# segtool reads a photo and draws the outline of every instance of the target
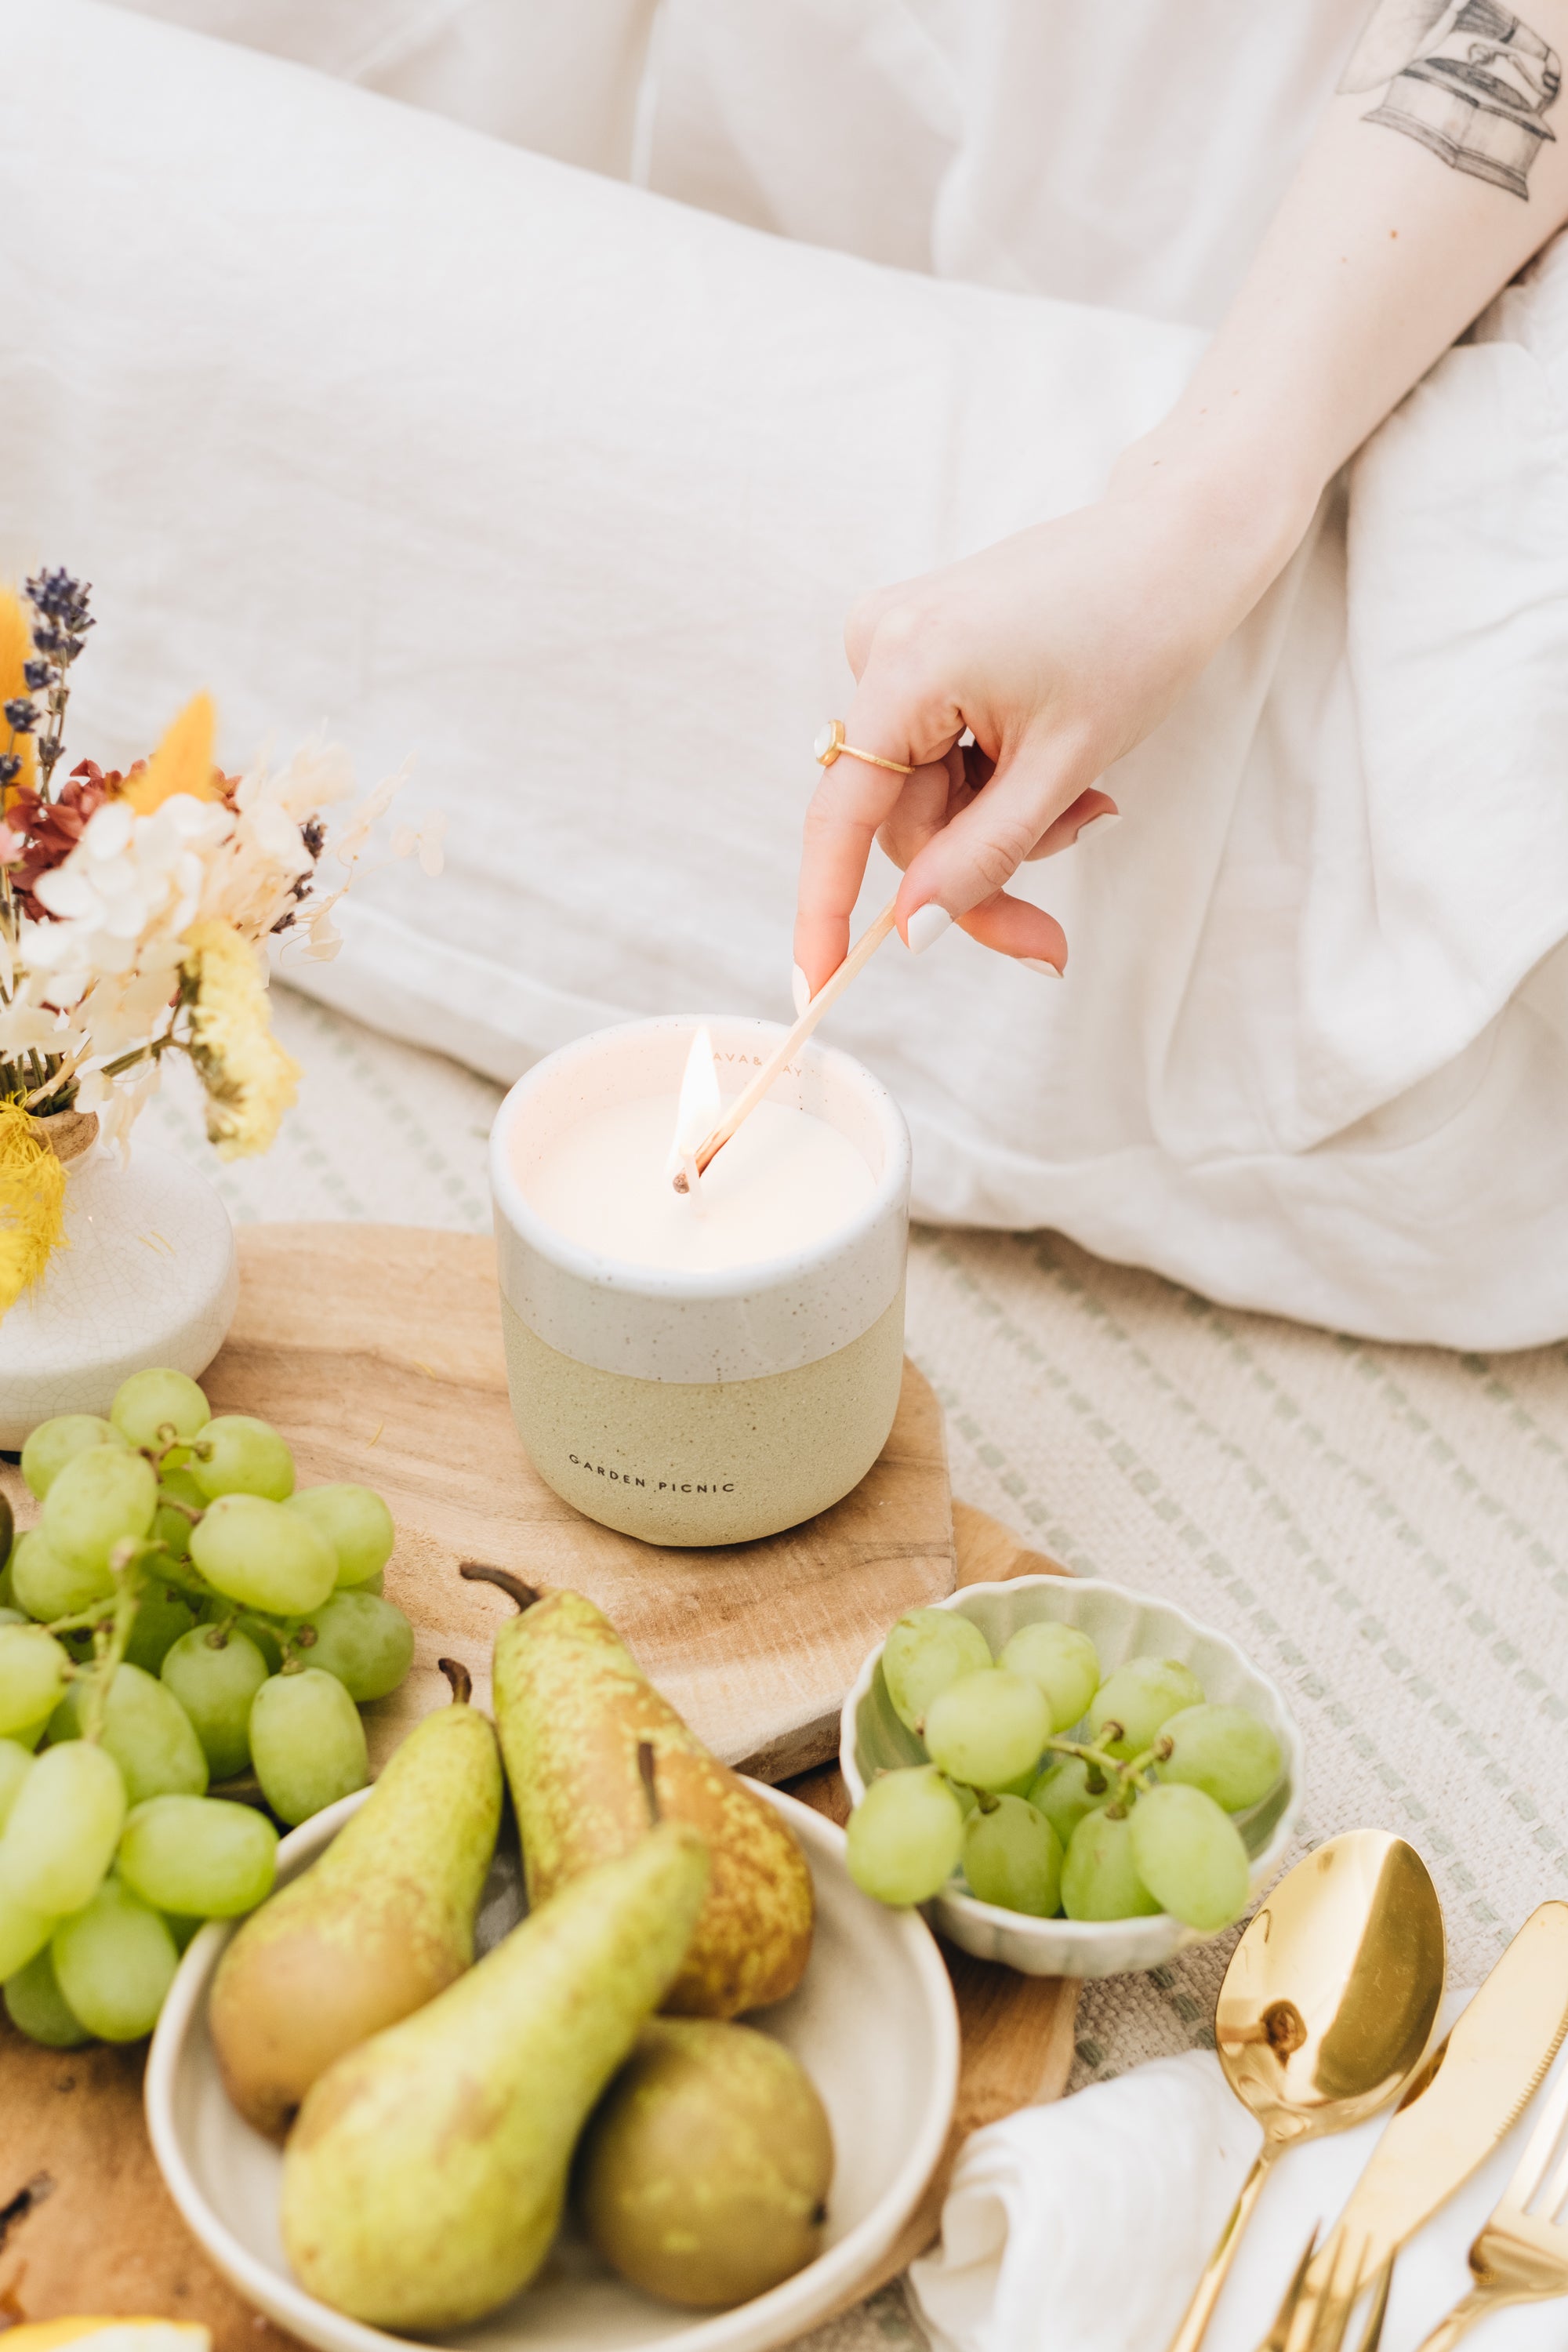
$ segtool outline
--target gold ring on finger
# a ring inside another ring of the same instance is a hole
[[[845,740],[844,723],[836,719],[819,732],[814,742],[814,755],[818,763],[827,769],[843,754],[879,768],[906,776],[913,772],[912,766],[850,746]]]

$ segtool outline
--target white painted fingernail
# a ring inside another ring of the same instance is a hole
[[[953,918],[938,903],[931,901],[921,907],[909,918],[906,928],[909,950],[917,955],[925,952],[951,926]]]
[[[1104,811],[1092,817],[1081,827],[1074,837],[1074,845],[1080,844],[1092,833],[1112,828],[1120,824],[1122,820],[1121,812]]]
[[[1059,980],[1064,976],[1059,967],[1043,959],[1020,958],[1016,960],[1026,968],[1039,974],[1052,977]]]
[[[797,963],[792,967],[792,992],[794,1005],[797,1017],[804,1013],[809,1004],[812,992],[803,970]]]

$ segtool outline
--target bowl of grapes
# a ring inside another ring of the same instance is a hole
[[[1168,1602],[1098,1580],[1041,1576],[969,1587],[899,1620],[864,1664],[843,1708],[840,1761],[854,1807],[848,1832],[847,1866],[862,1890],[894,1906],[918,1904],[942,1933],[966,1951],[1031,1974],[1093,1979],[1154,1967],[1238,1920],[1283,1866],[1300,1811],[1303,1760],[1300,1737],[1279,1691],[1227,1637]]]

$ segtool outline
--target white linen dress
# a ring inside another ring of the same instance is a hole
[[[794,873],[815,729],[848,701],[839,634],[851,598],[1094,498],[1119,450],[1167,408],[1235,287],[1355,37],[1363,0],[0,0],[0,562],[65,562],[95,580],[101,625],[79,673],[78,751],[133,755],[199,683],[218,696],[227,762],[325,719],[369,768],[416,752],[418,793],[449,819],[445,877],[392,866],[355,890],[344,956],[289,978],[504,1078],[590,1025],[662,1009],[787,1012]],[[1560,240],[1444,358],[1347,469],[1289,571],[1162,728],[1105,779],[1127,821],[1023,877],[1071,943],[1059,988],[951,934],[919,964],[889,946],[833,1015],[829,1032],[889,1079],[915,1130],[918,1206],[938,1220],[1065,1230],[1094,1251],[1153,1266],[1212,1297],[1387,1338],[1507,1349],[1568,1330],[1568,263]],[[862,909],[892,887],[879,860]]]

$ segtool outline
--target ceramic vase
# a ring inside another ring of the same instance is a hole
[[[0,1318],[0,1449],[15,1452],[39,1420],[75,1411],[106,1414],[118,1384],[137,1369],[163,1365],[199,1377],[222,1345],[237,1301],[237,1270],[233,1229],[226,1209],[210,1181],[185,1162],[154,1146],[137,1144],[128,1163],[90,1138],[69,1157],[89,1122],[66,1115],[38,1124],[45,1134],[69,1119],[73,1129],[52,1139],[67,1164],[66,1245],[55,1253],[42,1279]]]

